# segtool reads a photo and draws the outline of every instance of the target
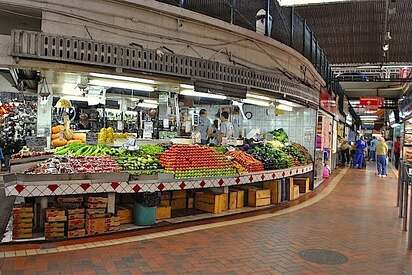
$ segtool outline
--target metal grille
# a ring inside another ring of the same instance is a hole
[[[278,72],[259,71],[242,67],[227,65],[218,62],[205,60],[197,58],[166,53],[160,56],[153,50],[126,46],[73,37],[69,37],[30,31],[14,30],[12,34],[13,45],[12,56],[27,58],[32,58],[64,62],[113,67],[117,67],[151,73],[155,73],[195,79],[206,79],[226,83],[230,83],[268,90],[300,98],[300,100],[318,106],[319,92],[304,85],[288,79]]]

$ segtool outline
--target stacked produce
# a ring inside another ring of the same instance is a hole
[[[288,136],[286,132],[281,128],[280,129],[274,130],[268,133],[273,135],[273,139],[278,141],[284,144],[288,142]]]
[[[239,163],[245,168],[247,172],[256,172],[263,171],[264,169],[263,163],[257,160],[250,155],[245,152],[241,151],[231,151],[227,153],[229,156],[233,157],[235,161]]]
[[[135,175],[148,174],[154,174],[160,172],[161,167],[160,162],[157,156],[164,152],[164,148],[159,145],[155,145],[147,144],[140,146],[138,151],[129,151],[124,149],[120,149],[115,153],[118,164],[125,170],[134,171],[131,173]]]
[[[21,159],[34,157],[50,155],[52,154],[50,152],[38,151],[29,151],[31,150],[27,147],[25,146],[17,153],[12,155],[11,158],[12,159]]]
[[[116,155],[116,153],[117,149],[112,148],[105,145],[89,145],[78,143],[72,143],[61,147],[56,148],[54,151],[56,155],[67,156],[99,156]]]
[[[54,148],[64,146],[67,144],[78,143],[85,143],[85,135],[80,133],[79,134],[75,133],[69,128],[69,124],[67,122],[66,125],[59,125],[52,127],[52,135],[51,137],[52,141],[52,145]]]
[[[231,176],[236,175],[236,169],[233,164],[233,163],[228,160],[225,155],[219,153],[209,147],[197,145],[174,145],[164,153],[161,155],[160,160],[163,167],[165,167],[165,172],[170,173],[174,173],[177,179],[206,177],[221,176]]]
[[[260,144],[256,144],[251,146],[247,153],[251,154],[254,158],[260,161],[264,164],[264,169],[267,170],[283,169],[291,167],[293,164],[293,158],[280,149],[274,148],[270,145]]]
[[[2,103],[4,104],[0,104],[0,117],[4,116],[10,113],[15,109],[15,105],[12,103]]]
[[[119,172],[120,169],[116,162],[113,158],[108,156],[104,157],[67,157],[69,158],[62,157],[58,157],[52,158],[40,163],[26,171],[26,174],[62,174],[85,173],[106,173]]]
[[[295,143],[292,144],[287,146],[282,149],[294,159],[294,164],[295,166],[304,165],[310,163],[311,163],[311,157],[307,149],[303,146],[299,144]]]

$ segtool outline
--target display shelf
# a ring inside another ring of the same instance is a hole
[[[159,180],[114,181],[92,180],[88,179],[82,180],[56,180],[34,181],[25,181],[24,178],[8,179],[5,183],[5,188],[6,196],[35,197],[65,195],[103,193],[128,193],[149,192],[196,189],[201,189],[213,187],[222,187],[255,183],[270,180],[279,179],[307,173],[313,170],[313,164],[309,165],[289,168],[288,169],[265,171],[254,173],[249,173],[231,177],[221,177],[198,179],[176,180],[161,181]]]

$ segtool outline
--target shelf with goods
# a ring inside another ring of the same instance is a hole
[[[210,212],[216,214],[246,206],[251,207],[266,206],[272,203],[270,188],[282,191],[281,182],[288,178],[305,175],[312,170],[311,158],[305,148],[295,144],[276,148],[269,144],[253,144],[241,147],[212,147],[200,145],[141,145],[138,151],[132,151],[100,145],[86,145],[74,143],[55,149],[53,157],[27,170],[25,174],[13,174],[5,176],[5,187],[7,196],[14,195],[25,198],[27,204],[36,204],[36,198],[46,198],[49,211],[59,211],[60,216],[66,215],[66,221],[63,217],[58,221],[46,221],[41,230],[33,227],[38,236],[43,234],[46,239],[79,237],[89,235],[113,232],[112,226],[121,231],[136,227],[129,223],[135,220],[135,204],[139,201],[133,200],[122,203],[124,199],[138,193],[153,193],[163,197],[157,205],[157,220],[172,219],[176,212],[191,209],[199,213]],[[88,211],[98,215],[100,220],[87,222],[88,209],[90,204],[88,199],[107,202],[99,211]],[[85,208],[86,218],[85,226],[80,222],[82,228],[75,227],[76,222],[69,218],[70,213],[74,214],[82,215]],[[234,200],[249,196],[249,190],[254,194],[254,202],[235,203]],[[290,190],[282,192],[289,195],[288,200],[298,196],[300,191]],[[134,174],[136,168],[147,171],[156,171],[152,176],[147,173]],[[38,214],[34,214],[34,220],[39,219]],[[262,160],[267,161],[268,165],[263,165]],[[281,200],[272,200],[275,204]],[[224,187],[229,188],[226,193]]]
[[[402,142],[403,152],[403,160],[409,163],[412,163],[412,123],[408,121],[410,120],[409,119],[405,119],[403,124],[404,126]]]

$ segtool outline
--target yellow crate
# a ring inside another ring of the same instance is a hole
[[[156,219],[158,220],[171,218],[171,209],[173,209],[169,206],[161,206],[156,208]]]
[[[248,205],[252,207],[256,207],[270,205],[271,201],[271,191],[268,189],[262,189],[250,188],[248,191]]]

